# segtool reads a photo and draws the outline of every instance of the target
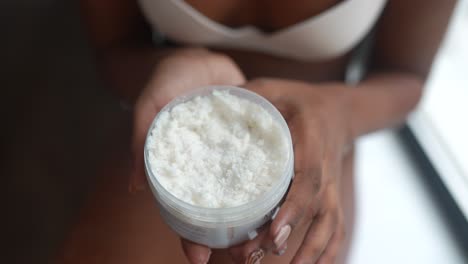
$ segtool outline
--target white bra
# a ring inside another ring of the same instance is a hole
[[[138,0],[144,15],[154,30],[174,41],[184,44],[189,44],[240,49],[262,52],[293,59],[311,61],[323,60],[339,56],[351,50],[369,31],[377,20],[387,0],[346,0],[319,14],[299,23],[273,33],[265,33],[252,26],[247,26],[234,29],[223,25],[208,18],[182,0]]]

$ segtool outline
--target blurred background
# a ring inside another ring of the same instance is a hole
[[[2,227],[2,263],[49,263],[48,258],[60,244],[96,180],[96,162],[113,150],[112,140],[130,131],[129,114],[121,111],[117,101],[104,90],[98,80],[92,54],[79,19],[78,1],[43,0],[39,1],[15,0],[0,1],[0,86],[2,91],[0,109],[2,118],[0,174],[5,184],[2,193]]]
[[[130,113],[122,110],[117,99],[105,90],[97,75],[92,52],[86,40],[86,35],[80,23],[77,1],[44,0],[40,1],[6,0],[0,2],[0,82],[2,90],[0,109],[2,115],[0,174],[6,185],[3,192],[2,240],[5,244],[1,254],[3,263],[49,263],[75,221],[81,205],[85,202],[96,181],[97,162],[116,151],[115,147],[128,144],[113,144],[116,139],[127,138],[130,132]],[[459,61],[454,70],[440,70],[431,80],[429,93],[410,125],[411,142],[403,141],[395,131],[383,131],[366,138],[360,142],[357,162],[358,220],[355,239],[349,263],[468,263],[466,256],[468,249],[455,234],[467,229],[463,215],[449,210],[460,210],[450,199],[451,190],[444,188],[444,199],[431,189],[431,185],[443,186],[444,181],[425,169],[414,165],[417,161],[405,146],[411,145],[419,131],[428,129],[426,125],[419,126],[420,115],[438,120],[444,144],[454,146],[455,157],[462,166],[461,193],[468,193],[468,177],[466,172],[467,126],[466,116],[468,112],[466,105],[468,86],[466,71],[468,67],[468,4],[460,11],[457,34],[452,34],[457,41],[444,44],[452,60]],[[456,88],[455,97],[439,100],[443,94],[435,87]],[[452,110],[451,116],[456,115],[458,123],[452,123],[440,112],[434,113],[434,109]],[[448,62],[443,58],[438,58],[438,66]],[[448,85],[447,80],[458,80]],[[457,133],[460,139],[454,140]],[[424,147],[418,150],[424,152]]]

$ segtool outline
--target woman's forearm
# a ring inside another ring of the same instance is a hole
[[[358,137],[376,130],[397,125],[403,122],[408,114],[415,108],[421,97],[423,89],[423,81],[416,75],[401,73],[375,73],[370,75],[353,89],[348,89],[347,103],[349,107],[349,113],[350,125],[349,129],[351,141]]]

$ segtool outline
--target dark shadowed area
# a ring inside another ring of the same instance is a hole
[[[0,176],[6,185],[3,189],[2,223],[2,263],[49,263],[51,257],[59,246],[96,179],[96,165],[106,155],[116,150],[112,141],[130,132],[129,113],[121,110],[117,101],[100,85],[93,61],[93,55],[85,38],[86,34],[79,21],[78,1],[45,0],[41,1],[10,1],[0,1],[0,78],[1,96],[0,111],[2,118]]]

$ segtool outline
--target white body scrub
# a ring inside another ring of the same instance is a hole
[[[238,206],[251,202],[266,192],[281,179],[288,161],[290,152],[287,138],[278,121],[260,105],[232,94],[227,90],[214,91],[207,95],[195,97],[188,101],[178,104],[172,108],[160,114],[147,139],[147,146],[149,168],[159,182],[165,189],[178,198],[190,204],[202,207],[213,208],[226,208]]]
[[[287,191],[293,175],[294,159],[291,136],[285,120],[276,108],[262,96],[241,88],[228,86],[212,86],[198,89],[176,98],[163,108],[154,120],[149,129],[144,150],[145,167],[149,185],[157,201],[162,218],[177,234],[186,239],[213,248],[226,248],[256,237],[258,229],[273,217]]]

